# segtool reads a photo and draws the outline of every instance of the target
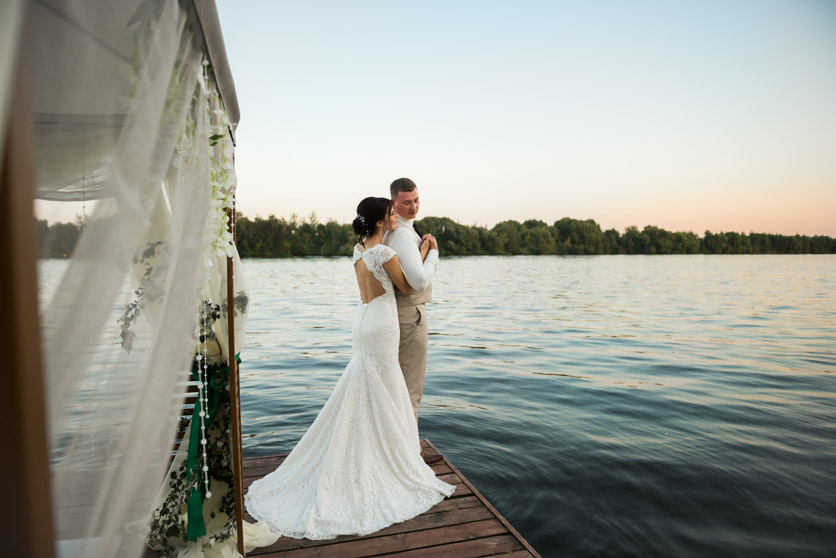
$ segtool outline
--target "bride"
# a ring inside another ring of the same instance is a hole
[[[353,350],[352,357],[328,400],[313,423],[283,463],[274,471],[253,483],[245,497],[246,510],[256,519],[266,522],[273,531],[290,538],[329,539],[341,535],[366,535],[421,514],[454,492],[454,487],[437,479],[433,471],[422,459],[417,427],[409,395],[398,361],[399,325],[393,284],[406,293],[413,291],[405,279],[396,253],[382,242],[383,232],[398,227],[390,199],[369,197],[359,203],[353,229],[361,238],[354,250],[354,268],[361,297],[353,323]],[[430,238],[421,245],[422,259],[437,244]]]

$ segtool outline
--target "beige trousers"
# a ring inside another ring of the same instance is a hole
[[[425,377],[428,343],[428,333],[425,303],[413,306],[398,306],[398,313],[400,329],[399,361],[409,393],[416,419],[418,419],[418,409],[422,396]]]

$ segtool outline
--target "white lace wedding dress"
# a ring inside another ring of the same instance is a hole
[[[354,264],[360,258],[383,286],[386,292],[367,304],[359,302],[353,325],[353,355],[330,397],[311,426],[279,468],[251,485],[245,497],[246,509],[256,519],[266,522],[274,532],[293,538],[328,539],[345,534],[365,535],[421,514],[454,492],[454,487],[437,479],[433,471],[421,458],[418,431],[408,392],[398,361],[399,325],[392,281],[382,266],[396,254],[390,247],[379,244],[362,252],[355,245]]]

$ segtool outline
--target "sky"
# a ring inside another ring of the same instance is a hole
[[[563,217],[595,220],[604,228],[653,225],[670,230],[763,232],[836,236],[836,2],[829,0],[755,0],[641,1],[637,0],[356,2],[216,0],[241,111],[236,154],[239,210],[248,216],[310,216],[350,223],[359,200],[370,195],[387,196],[390,181],[405,175],[418,183],[422,216],[449,217],[463,224],[490,226],[507,219],[540,219],[550,224]]]

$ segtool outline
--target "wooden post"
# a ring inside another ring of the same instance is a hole
[[[237,545],[239,554],[245,555],[244,548],[243,516],[244,514],[242,444],[242,435],[241,424],[239,370],[236,358],[234,320],[234,283],[233,279],[234,269],[233,258],[227,257],[227,306],[228,322],[230,391],[231,438],[236,514]],[[230,232],[234,231],[235,210],[233,202],[233,209],[228,211],[228,227]]]
[[[6,136],[2,156],[2,173],[0,177],[0,252],[4,259],[4,269],[0,276],[0,304],[8,314],[0,323],[0,353],[4,354],[3,377],[3,401],[0,407],[0,444],[4,455],[0,461],[0,489],[4,503],[0,510],[0,522],[8,535],[4,542],[3,554],[10,556],[34,556],[50,558],[55,555],[54,528],[49,468],[47,424],[39,322],[37,265],[38,247],[33,209],[35,176],[33,155],[34,139],[26,52],[24,47],[18,62],[7,130],[0,130]]]

